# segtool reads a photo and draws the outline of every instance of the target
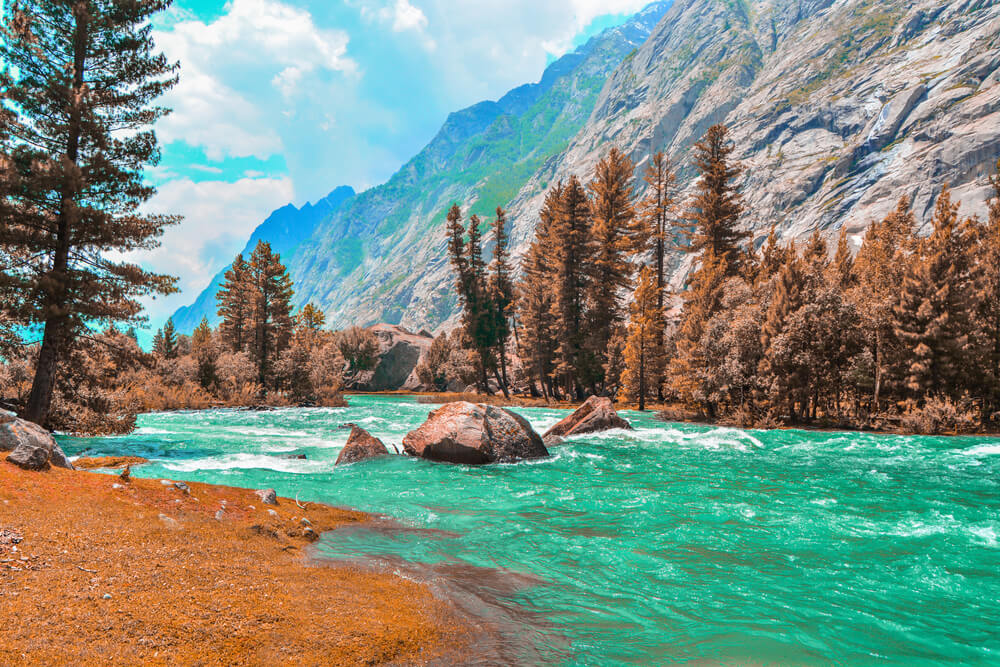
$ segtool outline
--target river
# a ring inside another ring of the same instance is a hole
[[[129,437],[60,440],[69,455],[141,455],[153,461],[132,471],[135,476],[276,489],[280,495],[370,511],[386,517],[363,527],[324,534],[315,551],[321,558],[365,564],[426,581],[481,623],[482,644],[464,658],[471,664],[643,665],[680,663],[916,665],[1000,662],[1000,439],[947,438],[794,431],[751,431],[657,422],[650,413],[621,412],[637,429],[570,438],[545,460],[480,467],[453,466],[398,456],[333,468],[349,431],[338,426],[351,421],[396,446],[434,407],[404,396],[351,396],[347,409],[283,409],[267,412],[217,410],[143,415]],[[568,413],[555,409],[518,408],[540,433]]]

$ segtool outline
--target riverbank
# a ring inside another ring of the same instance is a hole
[[[303,510],[295,500],[278,499],[278,506],[266,506],[252,491],[192,482],[178,487],[140,478],[125,482],[117,476],[61,470],[33,474],[0,462],[0,600],[5,622],[0,622],[0,664],[288,664],[355,664],[422,663],[465,641],[452,607],[434,597],[427,587],[391,575],[347,567],[310,567],[311,534],[367,521],[367,514],[310,503]]]

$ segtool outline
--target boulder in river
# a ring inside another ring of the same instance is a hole
[[[347,442],[337,458],[335,465],[349,464],[388,455],[388,450],[382,441],[372,436],[365,430],[357,426],[353,426]]]
[[[17,418],[12,412],[0,411],[0,452],[12,452],[5,458],[8,462],[29,470],[42,470],[53,466],[73,470],[73,466],[50,433],[37,424]]]
[[[592,396],[574,412],[559,422],[547,431],[544,436],[545,441],[549,442],[566,436],[605,431],[615,429],[621,429],[632,430],[631,425],[616,413],[611,398]]]
[[[453,402],[445,405],[430,413],[426,422],[417,429],[407,434],[403,439],[404,451],[409,455],[436,461],[464,464],[485,464],[547,457],[548,453],[540,437],[523,417],[511,411],[493,406],[463,402]]]

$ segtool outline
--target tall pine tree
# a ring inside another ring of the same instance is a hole
[[[270,244],[260,240],[252,253],[249,263],[249,281],[253,288],[254,303],[251,320],[252,324],[251,355],[257,366],[258,380],[263,387],[273,386],[272,369],[278,356],[288,346],[293,327],[291,300],[293,296],[292,283],[285,266],[281,264],[279,255],[272,252]]]
[[[224,280],[216,297],[218,304],[218,314],[222,319],[220,326],[220,333],[223,341],[235,352],[245,351],[250,343],[252,331],[251,320],[255,303],[255,287],[250,280],[250,267],[240,253],[224,275]]]
[[[152,102],[177,82],[176,66],[154,51],[151,17],[170,6],[170,0],[82,0],[76,1],[22,0],[7,5],[2,18],[0,93],[4,113],[0,115],[0,178],[4,202],[0,209],[0,255],[20,254],[26,261],[4,269],[4,282],[26,298],[14,301],[13,319],[24,326],[42,326],[43,336],[31,391],[22,415],[33,422],[46,423],[60,364],[79,335],[97,324],[141,321],[140,297],[174,292],[174,279],[113,258],[112,254],[153,248],[165,227],[178,221],[177,217],[144,214],[139,209],[156,192],[144,178],[143,168],[155,165],[160,157],[152,124],[168,112]]]
[[[640,411],[645,411],[647,398],[656,396],[658,392],[657,384],[662,376],[664,363],[663,334],[665,327],[659,296],[660,289],[657,285],[655,270],[645,267],[641,270],[631,306],[631,314],[624,351],[625,369],[622,378],[622,395],[628,402],[637,403]]]

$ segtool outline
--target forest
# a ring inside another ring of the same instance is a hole
[[[801,424],[923,432],[962,432],[995,427],[1000,404],[1000,162],[991,181],[994,195],[983,218],[961,219],[947,187],[939,194],[929,231],[920,235],[910,202],[903,196],[885,219],[871,223],[856,251],[843,231],[833,240],[817,229],[807,241],[780,243],[776,227],[756,245],[744,225],[746,210],[736,183],[741,175],[725,125],[715,125],[694,148],[693,161],[700,173],[694,198],[683,203],[677,199],[675,169],[661,152],[649,157],[644,171],[645,197],[636,198],[631,159],[612,147],[585,186],[575,175],[549,189],[531,247],[522,261],[519,281],[512,285],[501,209],[492,227],[493,257],[488,267],[482,256],[481,221],[473,215],[464,231],[457,206],[449,214],[449,249],[463,308],[462,332],[467,345],[476,350],[481,388],[491,374],[507,394],[509,355],[519,358],[513,384],[537,397],[576,400],[598,393],[644,409],[652,402],[664,406],[664,416],[764,427]],[[669,258],[679,251],[690,256],[691,269],[683,289],[671,292],[667,284]]]

